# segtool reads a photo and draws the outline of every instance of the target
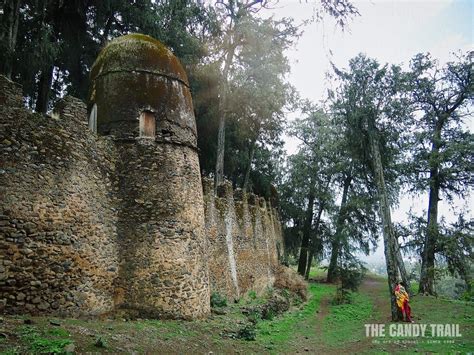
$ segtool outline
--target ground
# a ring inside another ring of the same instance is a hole
[[[411,301],[415,322],[419,324],[426,323],[459,324],[462,336],[455,338],[389,338],[366,338],[364,324],[373,323],[391,325],[388,298],[388,287],[385,279],[374,276],[367,276],[358,292],[353,294],[353,304],[333,305],[332,299],[337,286],[314,281],[310,283],[310,301],[295,307],[289,312],[269,320],[260,320],[253,327],[248,315],[242,314],[242,310],[251,308],[263,301],[251,294],[239,303],[220,308],[208,319],[193,321],[127,320],[86,320],[17,316],[4,316],[0,324],[0,352],[4,354],[29,353],[99,352],[124,353],[188,353],[199,354],[222,353],[268,353],[272,354],[318,353],[331,354],[354,353],[438,353],[466,353],[474,351],[474,304],[425,296],[414,296]]]

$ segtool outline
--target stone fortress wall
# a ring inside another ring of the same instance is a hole
[[[261,293],[273,285],[275,268],[283,256],[283,236],[277,211],[265,199],[252,194],[245,194],[239,189],[233,191],[231,183],[227,181],[217,189],[217,196],[214,192],[213,179],[203,178],[206,232],[210,253],[209,265],[211,290],[218,292],[230,299],[238,299],[250,291]]]
[[[233,191],[228,183],[220,187],[215,197],[212,184],[204,178],[204,195],[199,169],[191,101],[184,74],[179,72],[181,79],[159,73],[159,81],[153,76],[144,78],[145,82],[162,86],[168,100],[172,92],[179,93],[166,111],[161,99],[155,137],[151,139],[138,137],[138,121],[112,121],[116,114],[99,129],[120,130],[122,126],[132,127],[125,135],[98,135],[91,131],[85,104],[69,96],[60,101],[51,117],[32,113],[23,107],[21,87],[0,76],[0,310],[7,313],[54,314],[67,316],[90,316],[105,315],[119,311],[142,317],[196,318],[208,315],[210,292],[218,292],[237,299],[250,290],[261,292],[273,283],[273,271],[278,261],[278,249],[282,244],[281,228],[275,210],[263,199]],[[114,80],[100,71],[100,85],[112,85]],[[97,105],[99,114],[109,102],[102,104],[98,97]],[[150,71],[142,71],[135,75],[157,75]],[[146,109],[157,114],[158,110],[151,104]]]
[[[105,138],[98,138],[87,129],[87,118],[84,104],[75,100],[65,100],[76,105],[69,105],[66,113],[58,119],[32,113],[23,108],[20,89],[4,77],[0,77],[0,152],[1,156],[0,175],[0,307],[9,313],[53,313],[74,315],[107,313],[113,309],[114,281],[118,277],[119,264],[116,239],[118,214],[116,188],[116,169],[117,155],[112,140]]]

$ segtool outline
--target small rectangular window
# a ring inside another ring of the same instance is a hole
[[[139,131],[140,137],[147,137],[154,138],[155,136],[155,124],[156,126],[155,118],[154,114],[151,112],[145,111],[140,114]]]

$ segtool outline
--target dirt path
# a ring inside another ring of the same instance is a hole
[[[293,344],[293,353],[330,354],[353,354],[374,351],[381,348],[372,342],[372,338],[365,338],[365,329],[363,324],[358,331],[358,340],[338,346],[330,346],[325,342],[323,328],[325,319],[330,313],[330,295],[321,299],[319,309],[315,315],[315,319],[311,320],[312,326],[308,327],[308,324],[301,324],[299,329],[308,328],[308,332],[306,335],[301,334],[295,337]],[[387,286],[383,279],[367,276],[359,289],[360,293],[368,296],[373,306],[373,311],[371,317],[363,322],[364,323],[384,323],[386,324],[390,322],[390,306],[387,301],[386,288]],[[389,350],[389,345],[386,350]]]

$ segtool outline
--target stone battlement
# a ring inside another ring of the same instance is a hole
[[[229,182],[219,187],[217,197],[209,179],[201,181],[195,134],[195,125],[189,89],[184,83],[167,82],[167,77],[147,78],[148,86],[153,80],[171,90],[162,97],[171,100],[172,109],[150,106],[136,94],[134,104],[121,112],[127,119],[128,132],[120,133],[121,123],[113,114],[103,124],[101,112],[114,112],[104,93],[95,91],[95,102],[88,115],[84,102],[68,96],[58,103],[51,117],[33,113],[22,107],[21,87],[0,75],[0,310],[5,313],[53,314],[66,316],[92,316],[123,312],[132,317],[197,319],[210,313],[210,292],[218,292],[237,299],[249,290],[260,292],[273,284],[273,270],[277,264],[282,244],[281,227],[275,210],[264,199],[233,190]],[[156,42],[142,36],[128,36],[125,42],[148,41],[156,47]],[[101,76],[94,90],[110,86],[112,81]],[[101,136],[93,132],[97,125],[104,131]],[[150,95],[149,99],[164,104],[160,98]]]

